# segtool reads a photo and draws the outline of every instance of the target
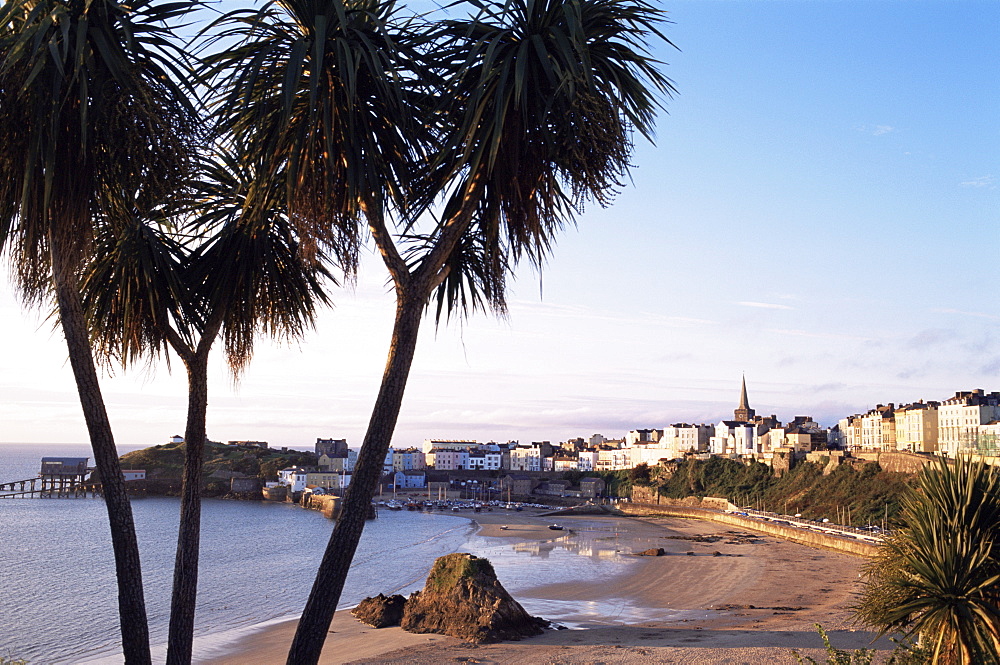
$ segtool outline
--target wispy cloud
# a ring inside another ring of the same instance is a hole
[[[768,329],[768,332],[784,335],[809,338],[824,339],[850,340],[861,341],[870,341],[870,338],[858,336],[829,333],[818,333],[795,329]]]
[[[793,307],[787,305],[772,303],[766,303],[750,301],[741,301],[736,303],[741,306],[748,307],[768,309],[789,310],[793,310]]]
[[[908,347],[921,349],[941,344],[951,340],[957,336],[954,330],[946,329],[924,329],[912,336],[906,343]]]
[[[929,311],[937,313],[956,314],[994,320],[1000,320],[1000,315],[978,312],[963,311],[961,310],[950,308],[934,308]]]
[[[967,188],[985,188],[994,189],[996,185],[996,178],[992,175],[986,175],[959,183],[959,186]]]
[[[875,136],[880,136],[894,132],[897,129],[893,126],[884,124],[876,124],[874,125],[865,124],[854,127],[857,131]]]

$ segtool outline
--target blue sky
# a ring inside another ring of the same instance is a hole
[[[563,236],[542,276],[524,269],[513,286],[511,314],[504,322],[484,315],[437,331],[425,324],[394,444],[407,445],[428,437],[551,440],[687,421],[712,422],[731,414],[745,372],[752,407],[785,420],[808,413],[825,423],[881,403],[944,398],[962,388],[1000,389],[1000,298],[997,294],[1000,162],[999,3],[879,1],[749,2],[704,0],[664,3],[672,23],[665,32],[680,50],[657,48],[680,92],[658,121],[656,147],[637,141],[633,182],[608,209],[591,206]],[[218,363],[212,379],[208,434],[216,439],[265,439],[277,445],[307,445],[320,435],[360,443],[383,366],[393,307],[379,262],[367,260],[356,289],[336,294],[337,306],[301,345],[282,348],[262,342],[256,358],[237,387]],[[37,313],[22,311],[5,283],[0,289],[0,316],[7,353],[0,354],[0,441],[85,441],[86,435],[61,339]],[[121,443],[159,443],[184,427],[184,377],[161,368],[106,378],[105,388],[113,423]]]

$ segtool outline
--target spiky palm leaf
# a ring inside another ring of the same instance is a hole
[[[126,219],[135,205],[145,206],[173,192],[185,180],[193,142],[197,134],[196,115],[187,90],[178,80],[181,66],[168,24],[184,15],[195,3],[188,1],[158,4],[144,0],[126,5],[112,0],[9,0],[0,9],[0,146],[0,241],[23,293],[32,301],[44,296],[48,287],[50,234],[71,263],[79,263],[93,237],[92,218]]]
[[[192,254],[187,279],[196,298],[209,317],[215,312],[224,312],[222,328],[229,365],[238,374],[251,359],[255,337],[262,334],[286,340],[300,338],[314,323],[319,307],[331,304],[324,282],[335,282],[322,247],[303,248],[295,229],[285,212],[284,189],[266,186],[267,178],[260,178],[257,170],[240,161],[230,153],[220,151],[213,160],[205,165],[205,178],[197,184],[197,199],[193,205],[198,212],[191,221],[195,227],[213,230],[212,238]]]
[[[398,17],[395,3],[376,0],[275,0],[256,10],[235,10],[217,21],[215,39],[236,40],[238,45],[208,57],[206,75],[219,88],[214,112],[221,127],[231,134],[244,162],[257,165],[267,182],[283,181],[289,217],[299,231],[325,244],[344,271],[353,272],[365,222],[364,213],[378,214],[389,205],[401,205],[411,180],[419,129],[414,101],[405,93],[406,67],[418,61],[407,48],[415,39]]]
[[[627,173],[632,145],[630,136],[633,129],[650,138],[654,113],[660,105],[657,94],[670,95],[674,89],[647,51],[648,41],[654,37],[667,41],[658,28],[665,21],[663,12],[648,3],[625,0],[510,0],[503,4],[473,3],[482,10],[473,21],[444,21],[439,35],[444,44],[437,58],[452,68],[442,116],[448,127],[443,131],[441,156],[452,159],[455,168],[465,172],[464,180],[448,203],[441,218],[448,219],[469,203],[468,193],[478,181],[482,193],[475,199],[477,226],[471,227],[491,253],[506,255],[512,268],[523,255],[538,265],[547,256],[555,233],[569,222],[587,199],[608,204]]]
[[[192,310],[195,305],[184,279],[183,270],[188,251],[176,237],[159,225],[145,221],[136,216],[128,226],[103,224],[97,233],[92,256],[83,269],[81,286],[84,308],[91,323],[92,337],[97,357],[107,363],[132,364],[144,357],[151,359],[158,357],[167,345],[167,330],[174,329],[190,343],[196,326],[192,326]]]
[[[984,663],[1000,661],[1000,560],[997,556],[1000,543],[1000,471],[993,467],[960,459],[951,464],[944,461],[923,467],[917,488],[906,497],[902,527],[866,572],[868,579],[857,613],[862,622],[878,627],[882,633],[899,630],[910,636],[918,635],[929,644],[935,663]]]

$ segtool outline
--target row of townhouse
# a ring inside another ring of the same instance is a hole
[[[897,406],[893,404],[879,405],[866,413],[849,416],[838,422],[838,436],[844,448],[857,451],[880,451],[897,450],[921,453],[937,453],[955,456],[963,453],[998,454],[998,436],[1000,432],[1000,393],[976,390],[956,392],[953,397],[940,401],[923,401]]]
[[[542,472],[576,470],[589,471],[612,466],[619,468],[618,464],[599,464],[600,455],[609,456],[609,450],[622,443],[620,440],[609,440],[599,435],[595,435],[601,442],[602,450],[584,447],[590,442],[581,438],[559,445],[554,445],[548,441],[533,442],[528,445],[513,441],[501,444],[493,442],[483,443],[467,440],[426,440],[421,450],[410,448],[403,450],[389,450],[385,458],[383,471],[388,474],[404,471],[427,469],[442,471],[464,470]]]

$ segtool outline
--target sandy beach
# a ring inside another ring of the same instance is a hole
[[[862,559],[831,551],[815,549],[747,531],[700,521],[666,518],[558,517],[564,532],[547,528],[556,518],[500,511],[470,515],[481,525],[478,535],[500,546],[516,544],[519,549],[569,548],[580,555],[630,557],[626,572],[608,578],[559,581],[522,588],[513,595],[535,614],[555,620],[568,629],[555,629],[533,639],[492,645],[471,645],[446,636],[409,634],[398,628],[374,629],[359,623],[345,611],[336,615],[320,663],[392,663],[420,665],[449,662],[530,664],[549,663],[709,663],[716,664],[796,662],[791,650],[826,660],[814,623],[822,624],[838,649],[870,648],[873,634],[853,629],[849,608],[858,589]],[[207,665],[283,664],[296,622],[288,621],[253,632],[220,655],[198,661]],[[631,558],[633,553],[662,546],[666,556]],[[894,645],[882,639],[875,646],[886,653]]]

